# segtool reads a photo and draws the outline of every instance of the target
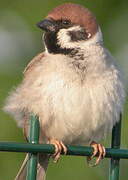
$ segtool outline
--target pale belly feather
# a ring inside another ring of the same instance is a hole
[[[62,60],[59,55],[52,55],[44,60],[42,60],[42,65],[35,67],[35,69],[27,75],[23,82],[9,98],[7,103],[6,110],[12,114],[17,119],[18,123],[23,124],[22,112],[34,113],[34,114],[39,116],[42,136],[49,138],[54,138],[62,141],[67,144],[86,144],[92,141],[98,141],[102,138],[109,132],[110,132],[113,126],[119,119],[119,115],[122,110],[124,99],[124,91],[122,83],[120,79],[120,74],[113,64],[111,67],[109,63],[106,68],[103,61],[99,61],[98,67],[94,66],[96,61],[92,62],[94,65],[90,65],[90,72],[83,74],[78,73],[71,67],[66,63],[71,60],[64,56]],[[81,75],[83,79],[85,79],[81,82]]]
[[[89,87],[89,83],[81,84],[80,80],[78,81],[68,81],[64,79],[58,75],[52,75],[47,78],[47,84],[44,89],[42,86],[42,112],[40,115],[40,121],[42,125],[42,130],[48,138],[55,138],[62,141],[67,144],[85,144],[89,143],[93,140],[98,141],[112,128],[113,114],[111,113],[109,108],[104,109],[106,104],[111,104],[111,99],[104,88],[102,88],[95,84],[93,88]]]

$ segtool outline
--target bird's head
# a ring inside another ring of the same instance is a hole
[[[45,45],[49,53],[60,54],[60,53],[65,54],[70,54],[72,50],[84,48],[90,44],[94,44],[102,41],[102,35],[100,31],[100,29],[96,21],[96,19],[94,15],[86,8],[82,7],[81,5],[69,3],[66,3],[55,8],[50,12],[46,18],[38,23],[38,27],[45,31],[44,37]]]

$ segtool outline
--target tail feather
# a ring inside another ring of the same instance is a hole
[[[39,160],[37,174],[37,180],[45,180],[47,168],[48,166],[50,156],[45,154],[39,154]]]
[[[46,175],[46,171],[48,166],[50,156],[49,155],[39,154],[38,164],[37,169],[37,180],[45,180]],[[28,154],[27,154],[23,163],[16,177],[15,176],[15,180],[24,180],[26,179],[27,171],[27,163],[29,158]]]

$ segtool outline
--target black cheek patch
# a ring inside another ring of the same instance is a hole
[[[51,32],[47,32],[46,34],[45,32],[44,39],[45,43],[49,53],[58,54],[63,54],[67,55],[72,54],[70,53],[74,50],[71,48],[72,49],[66,48],[61,48],[59,44],[58,46],[57,39],[57,32],[53,33]]]
[[[81,30],[83,31],[69,31],[68,33],[71,38],[71,41],[74,42],[80,41],[83,40],[87,40],[88,39],[88,35],[85,31]]]

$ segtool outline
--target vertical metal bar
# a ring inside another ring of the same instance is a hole
[[[116,124],[113,128],[112,133],[112,137],[111,148],[113,148],[120,149],[121,137],[121,124],[122,114],[120,114],[120,121],[117,123]],[[119,164],[120,159],[118,158],[114,159],[116,158],[111,158],[110,166],[109,175],[109,180],[119,180],[119,167],[120,169]]]
[[[37,155],[38,157],[37,153],[33,154],[35,153],[29,153],[29,158],[27,170],[27,175],[26,180],[36,180],[37,170],[37,163],[38,165],[37,159],[38,161],[37,157],[38,159]],[[38,143],[39,141],[39,121],[37,117],[33,115],[32,115],[30,119],[30,123],[29,138],[29,142],[32,143]]]

